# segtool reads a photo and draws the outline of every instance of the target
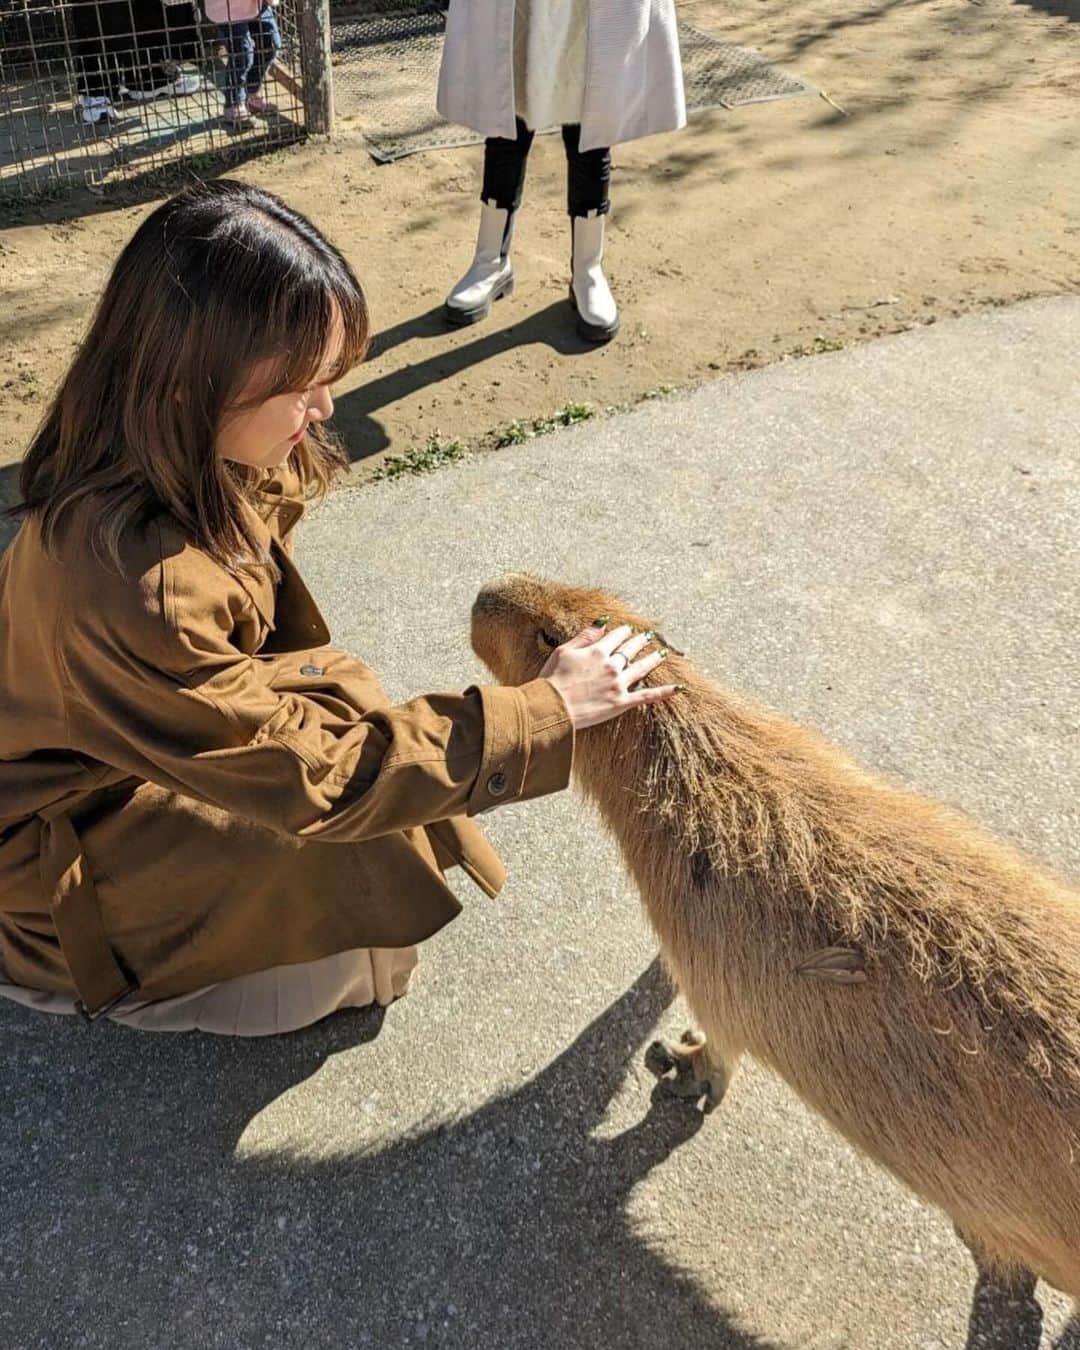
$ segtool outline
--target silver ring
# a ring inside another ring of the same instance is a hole
[[[631,661],[628,655],[621,650],[617,650],[612,653],[612,657],[621,657],[624,661],[623,671],[629,668]]]

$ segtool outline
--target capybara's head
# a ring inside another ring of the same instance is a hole
[[[625,623],[640,631],[657,626],[630,609],[620,599],[608,592],[594,588],[576,587],[522,573],[511,573],[483,585],[472,607],[471,638],[473,649],[501,684],[519,685],[537,677],[553,648],[569,640],[602,616],[607,616],[609,629]],[[659,632],[656,640],[676,652]]]

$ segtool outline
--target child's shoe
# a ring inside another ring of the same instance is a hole
[[[96,125],[104,119],[107,123],[117,115],[109,99],[104,96],[88,96],[84,95],[79,97],[77,101],[81,112],[81,120],[88,125]]]
[[[265,117],[278,115],[278,106],[260,94],[253,94],[249,93],[247,99],[247,107],[252,114]]]
[[[240,127],[249,125],[252,119],[251,114],[246,103],[241,103],[229,106],[223,110],[222,119],[227,126]]]
[[[166,77],[163,83],[154,88],[124,88],[123,92],[126,98],[136,102],[150,102],[161,96],[184,97],[198,92],[202,86],[202,79],[197,73],[185,71],[179,68],[166,72]]]

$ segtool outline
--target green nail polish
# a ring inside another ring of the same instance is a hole
[[[610,621],[610,615],[605,614],[593,620],[593,626],[605,627]]]
[[[669,654],[669,650],[665,647],[660,647],[658,654],[661,658],[665,658]]]
[[[688,688],[688,686],[684,684],[677,684],[673,686],[676,692],[685,692]]]
[[[646,630],[642,636],[648,641],[653,640],[656,636],[655,630]]]

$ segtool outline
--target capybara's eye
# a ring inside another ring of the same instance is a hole
[[[560,645],[560,639],[545,629],[539,629],[539,638],[548,647],[554,648]]]

